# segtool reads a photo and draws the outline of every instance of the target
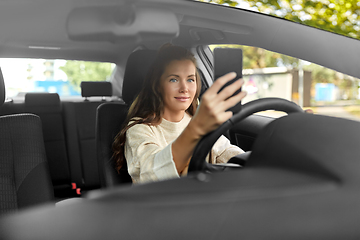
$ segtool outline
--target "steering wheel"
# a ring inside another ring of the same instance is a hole
[[[241,121],[254,113],[267,110],[272,110],[281,111],[287,113],[287,114],[299,112],[305,112],[298,105],[290,101],[284,99],[278,98],[262,98],[250,102],[243,105],[241,110],[215,130],[209,133],[202,138],[196,146],[188,167],[188,172],[196,172],[201,171],[208,172],[221,171],[228,167],[226,165],[217,165],[208,163],[204,160],[214,144],[221,135],[228,130],[233,127],[236,123]]]

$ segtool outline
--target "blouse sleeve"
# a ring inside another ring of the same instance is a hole
[[[242,149],[236,146],[231,144],[229,140],[224,136],[222,135],[215,143],[211,151],[211,163],[225,163],[233,157],[244,152]]]
[[[127,130],[126,134],[125,151],[125,156],[127,163],[129,173],[134,182],[146,182],[162,180],[177,177],[179,177],[175,164],[172,157],[171,144],[166,146],[162,146],[151,127],[145,124],[137,124]]]

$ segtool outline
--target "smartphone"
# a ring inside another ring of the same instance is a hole
[[[214,48],[214,80],[230,72],[234,72],[238,75],[234,79],[225,84],[220,90],[219,93],[224,88],[240,78],[242,78],[243,56],[242,49],[238,48]],[[228,110],[232,111],[234,115],[241,110],[241,101],[238,104]],[[237,94],[241,91],[240,87],[232,96]]]

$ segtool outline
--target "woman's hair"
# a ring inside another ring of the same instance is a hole
[[[197,67],[195,56],[190,51],[182,47],[173,45],[168,43],[162,46],[159,50],[155,59],[151,65],[148,71],[141,90],[139,94],[129,108],[128,114],[121,131],[117,135],[113,144],[113,159],[115,163],[115,167],[118,172],[125,163],[124,149],[126,138],[126,131],[134,125],[139,124],[157,125],[161,123],[163,113],[164,105],[162,93],[162,88],[161,77],[170,62],[176,60],[190,60]],[[197,88],[195,96],[191,104],[186,112],[192,116],[194,115],[198,105],[198,99],[201,88],[201,80],[196,67],[196,82]]]

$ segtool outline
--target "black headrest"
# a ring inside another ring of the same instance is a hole
[[[126,104],[130,104],[135,98],[140,91],[141,88],[146,75],[149,68],[156,56],[157,52],[156,50],[139,50],[132,53],[129,57],[126,66],[123,82],[122,97]]]
[[[0,106],[2,106],[5,100],[5,87],[4,80],[1,69],[0,67]]]
[[[112,96],[112,84],[109,82],[103,81],[99,82],[87,81],[82,81],[80,87],[81,85],[81,95],[84,97],[99,97]]]
[[[33,110],[39,112],[56,112],[61,111],[61,107],[59,95],[56,93],[26,93],[25,98],[25,108]]]

